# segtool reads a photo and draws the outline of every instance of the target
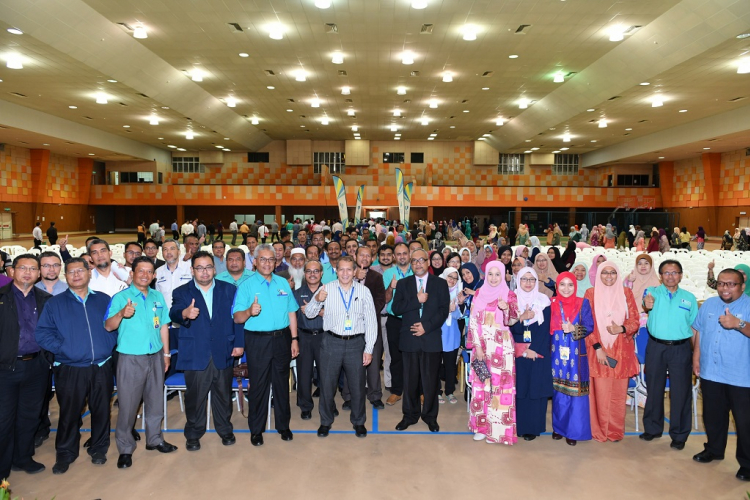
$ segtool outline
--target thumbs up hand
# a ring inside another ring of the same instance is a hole
[[[199,308],[195,307],[195,299],[193,299],[191,303],[187,308],[183,310],[182,315],[184,319],[188,319],[193,320],[197,318],[200,312]]]
[[[324,302],[326,299],[328,294],[325,288],[325,286],[321,286],[320,290],[316,296],[316,300],[319,302]]]
[[[261,312],[261,306],[258,302],[258,298],[256,294],[254,301],[251,306],[250,309],[250,315],[251,317],[258,316]]]
[[[572,333],[575,329],[574,325],[568,320],[566,320],[562,325],[563,332],[566,333]]]
[[[607,326],[607,329],[610,334],[614,335],[624,333],[624,327],[620,326],[621,325],[616,325],[614,321],[612,321],[610,326]]]
[[[728,329],[738,329],[739,327],[740,320],[736,317],[731,314],[728,308],[725,308],[725,314],[719,317],[719,322],[723,328]]]
[[[135,308],[136,304],[132,303],[131,299],[128,299],[128,301],[126,305],[121,311],[122,316],[125,318],[131,318],[135,313]]]
[[[653,295],[652,296],[650,292],[649,291],[645,297],[644,297],[643,301],[645,308],[649,310],[653,309],[655,303],[655,299]]]

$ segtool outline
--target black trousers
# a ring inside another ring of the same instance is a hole
[[[275,427],[277,431],[288,430],[291,417],[289,399],[289,372],[291,360],[291,331],[287,328],[281,336],[273,336],[265,334],[256,334],[245,331],[245,342],[249,375],[248,401],[249,399],[248,422],[249,429],[252,434],[259,434],[264,432],[267,415],[267,406],[271,387],[273,387]]]
[[[12,466],[25,466],[31,461],[34,454],[34,437],[39,423],[40,413],[47,388],[49,365],[41,354],[29,361],[16,360],[15,370],[0,370],[0,479],[9,477]]]
[[[40,240],[34,239],[34,248],[41,249],[42,240]]]
[[[715,456],[723,457],[726,447],[729,428],[729,411],[734,416],[737,438],[736,458],[740,466],[746,468],[750,467],[750,388],[740,387],[701,379],[701,386],[703,401],[703,418],[708,442],[703,447]]]
[[[439,404],[438,403],[439,369],[442,359],[442,352],[403,352],[404,391],[402,405],[404,420],[412,424],[417,422],[421,418],[425,423],[437,422]],[[420,413],[420,379],[424,400]]]
[[[299,354],[296,361],[297,367],[297,405],[301,411],[312,411],[314,407],[312,392],[312,386],[314,365],[320,367],[320,347],[323,334],[322,330],[317,334],[313,334],[298,328],[299,342]]]
[[[172,232],[172,236],[174,240],[179,241],[179,232],[174,230]]]
[[[35,436],[42,436],[46,438],[50,434],[51,424],[49,417],[49,404],[54,397],[54,393],[52,385],[52,370],[49,374],[47,389],[40,414],[40,421]]]
[[[662,435],[664,426],[664,394],[668,371],[670,386],[670,412],[669,433],[671,438],[676,441],[686,441],[691,431],[692,419],[692,351],[690,341],[676,346],[665,345],[655,341],[649,337],[646,351],[645,364],[645,380],[648,392],[648,396],[644,410],[643,420],[645,433]]]
[[[185,407],[186,421],[184,432],[186,439],[199,439],[206,433],[207,403],[209,390],[211,393],[211,407],[215,430],[221,436],[226,436],[233,433],[233,427],[231,423],[232,407],[232,376],[233,370],[232,366],[219,370],[215,366],[211,358],[206,369],[201,371],[184,371],[187,390],[185,396]]]
[[[110,359],[100,367],[96,365],[84,367],[75,367],[64,365],[53,367],[56,391],[59,405],[59,419],[55,444],[58,462],[73,462],[78,458],[80,447],[80,430],[81,412],[87,401],[91,417],[91,445],[88,450],[89,455],[98,452],[106,454],[110,445],[110,401],[113,393],[114,379],[113,361]]]
[[[365,399],[365,370],[362,363],[365,344],[364,335],[349,339],[340,339],[324,333],[320,349],[321,363],[319,367],[320,383],[320,400],[319,409],[321,420],[321,425],[331,426],[334,420],[333,406],[340,374],[343,370],[350,385],[351,393],[351,411],[350,420],[353,425],[364,425],[366,420]]]
[[[401,396],[404,389],[404,364],[402,354],[400,350],[400,332],[402,324],[402,319],[392,315],[389,315],[386,322],[386,330],[389,352],[391,359],[390,369],[391,373],[391,386],[390,393]]]
[[[455,350],[441,353],[442,361],[439,372],[440,378],[444,378],[445,382],[445,394],[448,395],[453,394],[455,391],[457,379],[457,365],[458,349]],[[440,387],[440,383],[438,383],[438,393],[442,395],[443,391]]]
[[[383,344],[382,337],[379,333],[374,346],[372,356],[372,361],[365,369],[365,373],[367,388],[367,400],[371,402],[382,400],[382,388],[380,372],[380,366],[383,354]],[[347,377],[345,375],[342,392],[342,396],[345,401],[351,401],[351,394]]]

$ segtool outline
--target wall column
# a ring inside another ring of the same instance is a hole
[[[276,205],[274,215],[275,219],[281,228],[282,224],[282,216],[281,218],[282,212],[282,208],[280,205]]]
[[[433,221],[434,219],[434,207],[432,206],[428,206],[427,209],[427,215],[426,217],[428,221]]]
[[[660,188],[662,200],[662,208],[667,209],[673,207],[674,173],[674,162],[669,161],[667,162],[659,162],[658,166],[659,172]]]
[[[572,228],[576,223],[576,208],[570,208],[569,211],[568,225]]]
[[[514,227],[518,228],[522,221],[522,207],[515,207],[515,217],[513,223]]]
[[[717,224],[717,206],[720,196],[721,153],[705,153],[701,156],[703,167],[705,188],[704,186],[705,200],[699,203],[702,206],[706,207],[708,216],[707,225],[703,228],[710,234],[719,234]]]
[[[31,188],[32,198],[34,202],[33,207],[33,222],[40,221],[44,215],[43,206],[44,200],[48,199],[47,192],[47,183],[50,155],[50,151],[41,149],[32,149],[30,152],[31,178]]]
[[[185,214],[184,205],[177,205],[176,208],[176,215],[178,226],[178,227],[182,225],[185,221]]]

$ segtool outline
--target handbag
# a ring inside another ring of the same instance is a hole
[[[585,338],[588,333],[588,332],[585,327],[581,324],[575,324],[575,329],[572,333],[572,338],[577,341],[582,339]]]
[[[239,363],[233,367],[233,377],[237,378],[238,392],[237,396],[240,408],[241,413],[243,417],[247,418],[246,413],[245,415],[244,400],[243,379],[249,378],[249,374],[248,370],[247,363]]]
[[[477,376],[483,383],[489,379],[491,375],[487,366],[485,362],[478,359],[474,359],[471,363],[471,366]]]
[[[523,357],[524,352],[530,347],[530,343],[522,343],[518,342],[516,343],[515,344],[515,356],[516,358]]]

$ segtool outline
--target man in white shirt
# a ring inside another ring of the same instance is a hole
[[[183,243],[185,242],[185,238],[189,235],[194,233],[195,229],[195,227],[188,221],[186,221],[181,227],[181,232],[183,239]]]
[[[40,226],[42,222],[36,222],[35,228],[31,231],[34,239],[34,247],[41,250],[41,246],[43,239],[43,235],[42,230]]]
[[[178,243],[175,240],[169,239],[162,245],[162,252],[166,264],[160,267],[156,272],[156,290],[163,294],[167,309],[171,308],[172,302],[172,291],[176,288],[192,280],[191,263],[180,258],[180,251]]]
[[[239,230],[238,225],[236,219],[230,223],[229,228],[230,233],[232,234],[232,238],[231,245],[234,246],[236,245],[236,239],[238,231]]]
[[[116,275],[118,271],[125,274],[125,279],[127,279],[127,270],[111,260],[111,252],[108,244],[105,240],[95,239],[90,242],[88,247],[89,253],[94,263],[95,267],[92,271],[89,286],[94,292],[103,292],[111,297],[128,287],[124,280]],[[114,268],[117,264],[117,270]]]
[[[265,224],[261,223],[258,228],[258,236],[261,241],[262,245],[266,243],[266,239],[268,235],[269,231],[268,227]]]

